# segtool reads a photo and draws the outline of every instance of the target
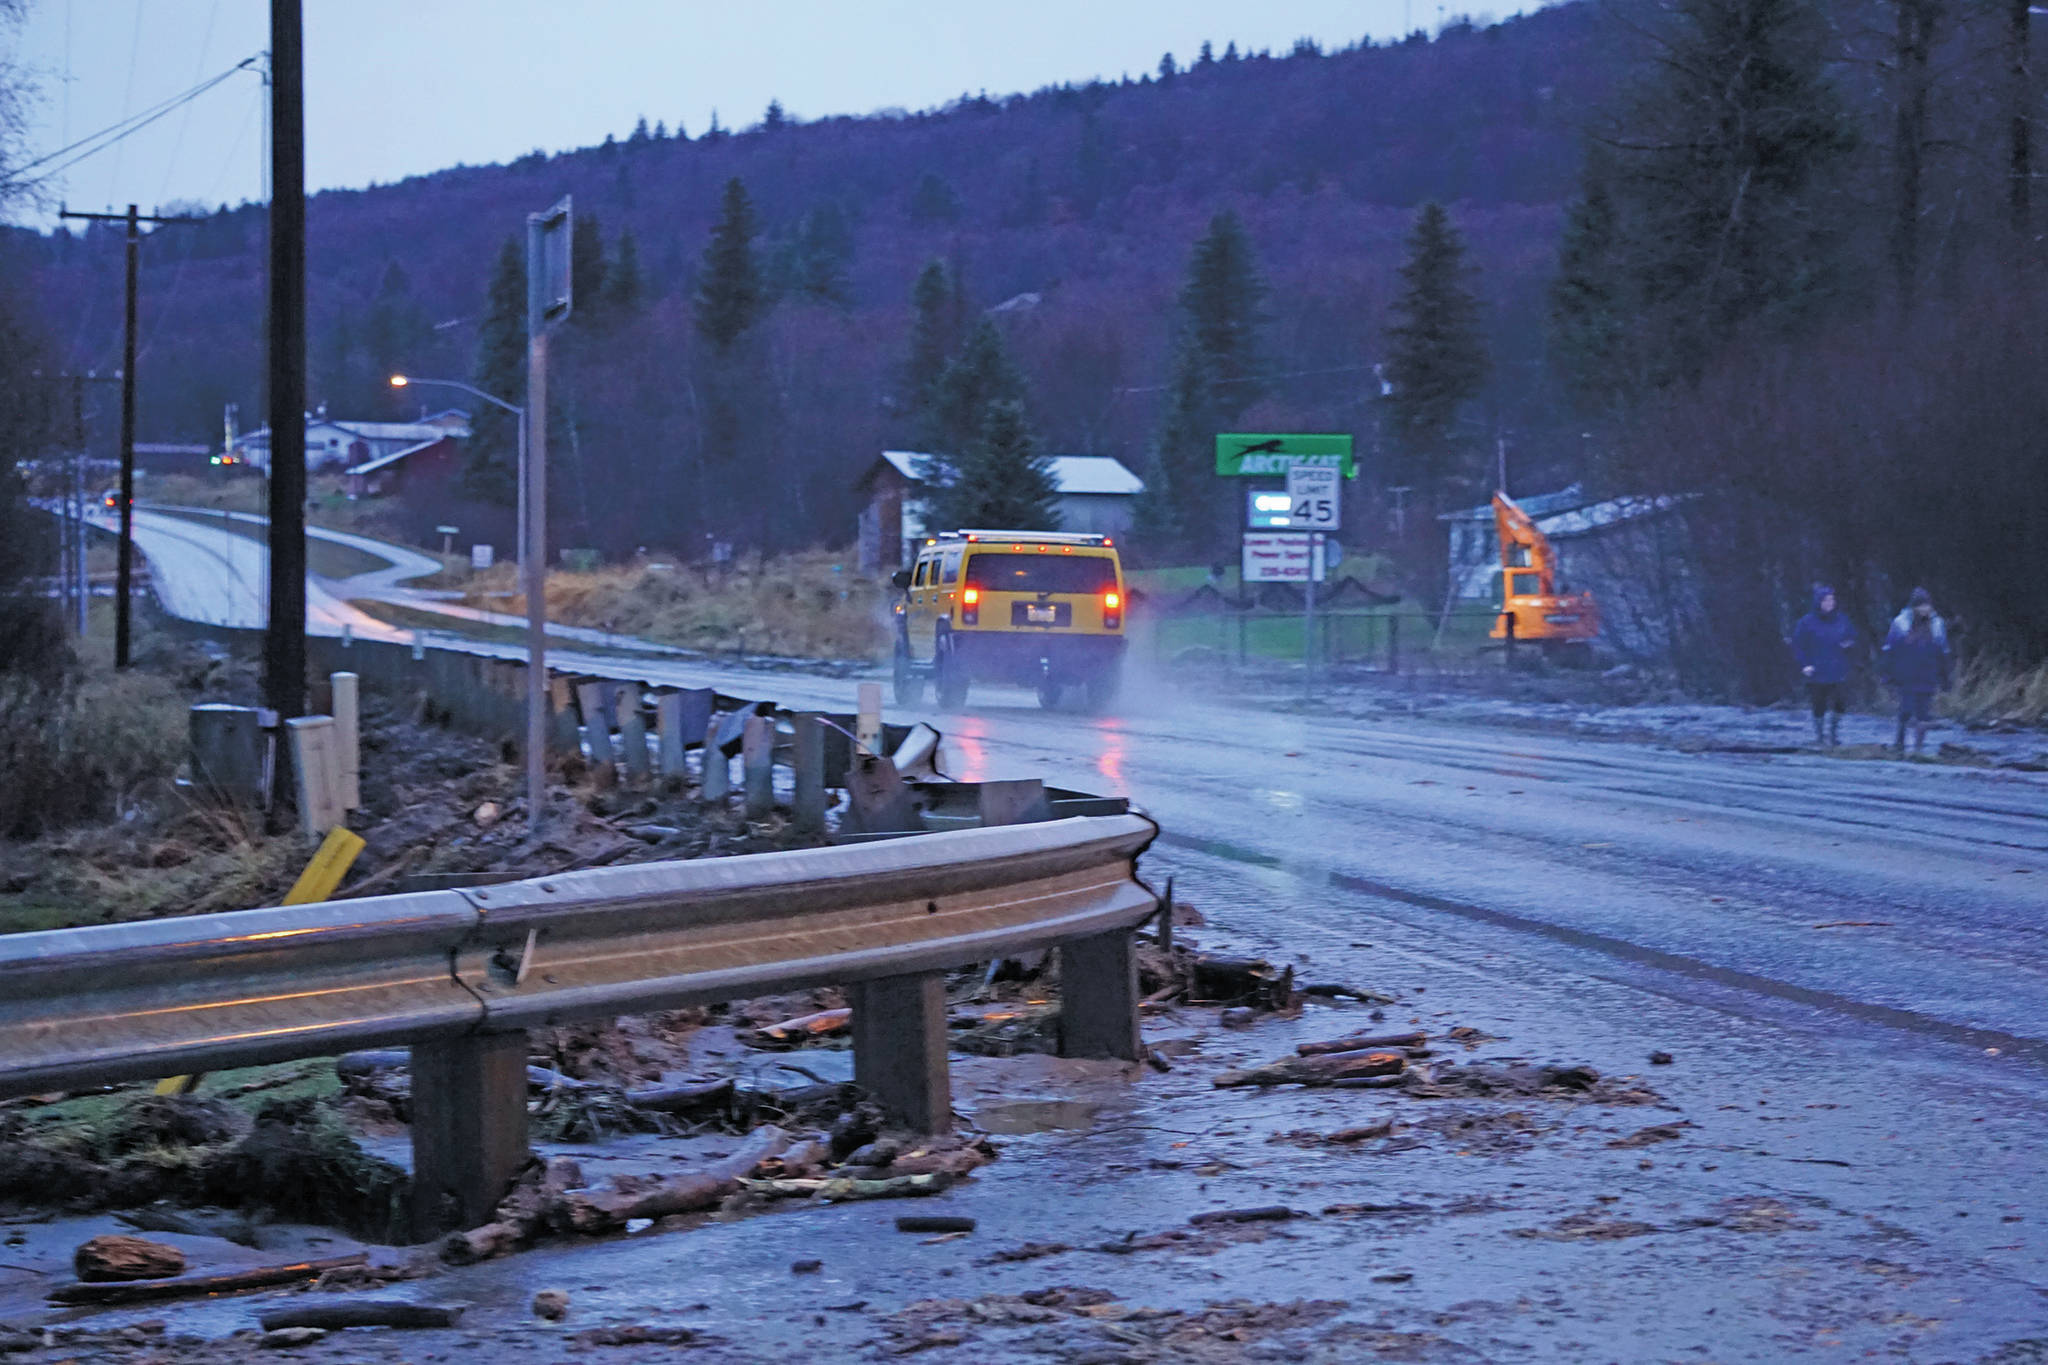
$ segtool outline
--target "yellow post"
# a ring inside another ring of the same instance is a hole
[[[343,827],[337,826],[329,831],[313,857],[282,901],[284,905],[307,904],[326,900],[338,886],[365,846],[362,837]],[[162,1095],[192,1094],[204,1076],[204,1072],[161,1079],[156,1085],[154,1094]]]

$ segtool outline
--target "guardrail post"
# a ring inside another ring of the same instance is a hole
[[[1061,1010],[1059,1024],[1059,1047],[1061,1056],[1138,1061],[1140,1052],[1137,970],[1133,930],[1121,929],[1060,945]]]
[[[552,726],[551,743],[558,752],[567,757],[581,756],[577,722],[572,706],[572,690],[568,679],[552,675],[546,682]]]
[[[656,722],[659,751],[659,768],[664,779],[681,780],[686,774],[685,758],[686,740],[683,730],[684,695],[676,691],[659,695],[656,700]]]
[[[639,688],[636,684],[624,683],[619,686],[615,700],[620,734],[619,739],[628,779],[636,784],[644,783],[650,777],[650,758],[648,750],[645,722],[641,709]]]
[[[339,765],[335,751],[335,721],[327,716],[289,718],[286,722],[290,738],[292,767],[297,783],[297,802],[301,832],[316,838],[344,822]]]
[[[606,685],[601,682],[589,682],[578,685],[578,699],[584,722],[584,736],[594,783],[600,787],[608,787],[616,781],[610,730],[610,716],[605,704]]]
[[[951,1106],[947,1051],[947,1013],[942,974],[930,973],[861,982],[849,988],[855,1082],[879,1104],[890,1120],[924,1133],[943,1133],[951,1130]]]
[[[486,1223],[527,1156],[527,1035],[523,1032],[466,1036],[411,1047],[413,1178],[413,1234],[417,1242]]]
[[[794,812],[796,828],[803,834],[822,834],[825,826],[824,726],[819,712],[798,712],[793,719]]]
[[[773,762],[774,722],[767,717],[755,715],[746,719],[742,742],[742,763],[746,814],[750,818],[763,818],[773,810]]]
[[[730,788],[730,759],[724,752],[719,740],[721,724],[716,711],[707,716],[702,752],[702,766],[700,782],[701,799],[707,804],[718,805],[726,801]]]
[[[344,810],[358,810],[362,805],[360,791],[359,692],[359,676],[353,672],[336,672],[331,675],[332,708],[340,767],[341,803]]]

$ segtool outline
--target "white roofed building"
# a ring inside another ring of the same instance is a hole
[[[864,497],[859,522],[860,565],[866,572],[890,572],[911,561],[917,540],[939,528],[924,525],[922,491],[928,486],[922,472],[929,460],[944,463],[946,457],[903,451],[884,451],[855,484]],[[1055,455],[1048,457],[1058,497],[1059,531],[1120,536],[1129,530],[1135,496],[1144,489],[1143,481],[1114,457],[1090,455]]]

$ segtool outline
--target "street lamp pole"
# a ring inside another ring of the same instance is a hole
[[[515,415],[517,423],[518,476],[517,487],[518,499],[514,551],[515,561],[523,562],[523,549],[521,545],[526,519],[528,433],[526,409],[462,381],[425,378],[404,374],[394,374],[389,381],[394,388],[417,386],[443,387],[460,391]]]

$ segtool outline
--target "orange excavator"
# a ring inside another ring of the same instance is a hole
[[[1600,631],[1600,614],[1591,592],[1570,593],[1561,591],[1555,549],[1530,516],[1505,494],[1496,492],[1492,503],[1501,547],[1500,612],[1491,632],[1493,639],[1539,643],[1547,654],[1590,660],[1591,643]]]

